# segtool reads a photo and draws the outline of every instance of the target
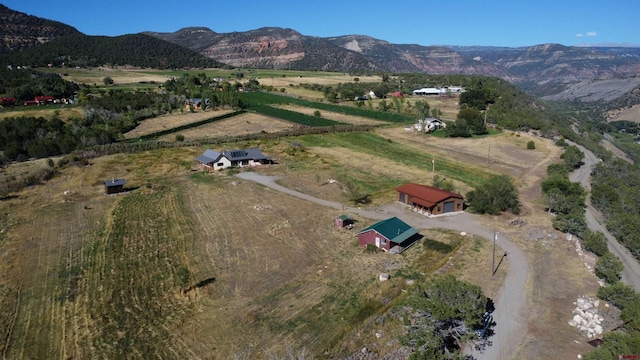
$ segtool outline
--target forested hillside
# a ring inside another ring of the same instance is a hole
[[[68,25],[59,22],[28,15],[20,12],[14,11],[1,4],[0,5],[0,40],[0,56],[7,54],[19,52],[62,36],[81,33],[76,29]]]
[[[47,43],[15,54],[0,57],[0,64],[5,65],[38,67],[55,66],[78,66],[83,67],[104,66],[130,66],[160,69],[212,67],[220,67],[224,65],[186,48],[143,34],[131,34],[114,37],[98,36],[91,36],[80,34],[75,34],[57,38]]]

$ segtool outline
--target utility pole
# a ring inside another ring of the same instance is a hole
[[[435,160],[433,154],[432,156],[432,172],[435,177]]]
[[[498,236],[498,232],[496,231],[494,231],[493,247],[492,266],[492,277],[495,273],[495,253],[496,241]]]

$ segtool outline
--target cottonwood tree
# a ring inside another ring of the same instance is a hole
[[[466,198],[471,210],[481,214],[490,214],[495,215],[508,210],[515,214],[519,214],[519,204],[517,191],[510,177],[503,175],[491,177],[485,184],[467,193]]]

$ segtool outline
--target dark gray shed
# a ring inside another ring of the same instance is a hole
[[[124,191],[124,186],[127,180],[123,179],[117,179],[113,178],[115,179],[105,181],[104,183],[105,189],[105,193],[107,194],[111,194],[120,193]]]

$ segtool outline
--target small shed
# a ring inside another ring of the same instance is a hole
[[[123,192],[126,181],[125,179],[117,179],[113,178],[115,179],[108,180],[104,182],[105,189],[105,193],[108,194],[114,194]]]
[[[349,227],[353,225],[353,219],[346,215],[340,215],[334,219],[334,227],[336,228],[340,228]]]

